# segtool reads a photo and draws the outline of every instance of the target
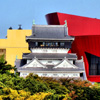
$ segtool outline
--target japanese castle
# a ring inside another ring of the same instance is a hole
[[[84,79],[86,79],[84,64],[83,60],[77,60],[77,55],[73,53],[68,53],[71,47],[72,42],[74,41],[74,37],[70,36],[68,36],[68,31],[66,25],[33,25],[32,28],[32,35],[26,37],[26,41],[27,41],[29,45],[29,51],[30,49],[31,53],[23,53],[22,58],[23,59],[17,59],[16,62],[16,67],[18,72],[20,72],[20,76],[22,77],[26,77],[29,73],[32,73],[37,74],[42,77],[55,77],[59,78],[72,77],[78,78],[80,77]]]

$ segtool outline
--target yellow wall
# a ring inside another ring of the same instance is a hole
[[[32,30],[7,30],[7,39],[0,39],[0,49],[6,49],[6,61],[7,61],[9,65],[10,63],[13,67],[15,65],[15,61],[16,57],[16,55],[18,59],[22,59],[22,54],[25,53],[29,53],[30,51],[28,49],[28,43],[26,43],[26,36],[30,36],[32,34]]]

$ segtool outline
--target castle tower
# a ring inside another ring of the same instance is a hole
[[[46,77],[55,77],[59,78],[64,77],[85,77],[85,72],[84,67],[83,60],[77,60],[77,55],[72,53],[68,53],[69,49],[70,50],[72,42],[74,41],[74,37],[68,36],[68,31],[65,25],[33,25],[32,28],[32,35],[26,37],[26,41],[27,41],[29,45],[29,51],[30,49],[31,53],[23,53],[22,59],[17,59],[16,62],[16,66],[19,73],[20,71],[20,76],[23,77],[25,77],[30,73],[38,74],[39,76]]]

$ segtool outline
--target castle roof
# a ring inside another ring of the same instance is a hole
[[[61,62],[56,65],[46,65],[42,64],[35,56],[34,60],[33,58],[32,61],[28,63],[23,66],[18,68],[19,73],[20,72],[22,71],[33,72],[82,72],[85,70],[83,69],[84,68],[78,67],[70,63],[66,57],[64,58],[63,59]],[[63,66],[66,64],[67,64],[67,66]]]
[[[26,39],[27,40],[31,39],[32,40],[74,40],[74,37],[70,36],[68,36],[68,34],[67,27],[64,25],[33,25],[32,28],[32,35],[31,36],[27,36]]]
[[[23,59],[33,59],[35,57],[39,59],[63,59],[65,57],[68,59],[77,59],[77,55],[75,54],[71,54],[73,53],[69,54],[71,53],[67,54],[69,53],[23,53]]]

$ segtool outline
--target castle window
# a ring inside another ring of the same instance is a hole
[[[38,46],[38,42],[35,42],[35,45]]]
[[[60,44],[61,47],[64,47],[65,44],[62,42]]]
[[[47,74],[45,73],[43,73],[43,76],[47,76]]]
[[[52,61],[48,61],[48,63],[52,63]]]
[[[58,47],[56,48],[60,47],[64,47],[65,45],[65,43],[63,42],[36,42],[35,44],[37,48],[37,46],[40,47]]]

